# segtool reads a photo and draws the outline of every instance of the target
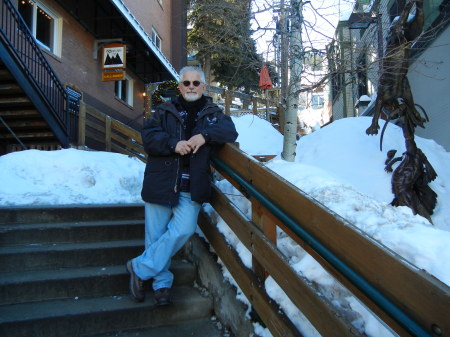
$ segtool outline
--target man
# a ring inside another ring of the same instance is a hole
[[[144,147],[148,155],[142,190],[142,197],[145,202],[145,250],[143,254],[127,262],[126,266],[130,276],[130,291],[133,298],[140,303],[146,298],[143,288],[143,281],[153,279],[153,289],[157,305],[170,305],[170,290],[173,280],[173,275],[169,270],[171,258],[185,243],[195,231],[201,203],[208,201],[211,189],[210,171],[209,166],[211,153],[217,145],[235,141],[238,135],[230,117],[225,115],[222,111],[210,98],[203,95],[206,89],[205,76],[201,69],[194,67],[184,67],[180,72],[179,88],[181,96],[159,105],[143,127],[142,136]]]

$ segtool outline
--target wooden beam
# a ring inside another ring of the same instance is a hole
[[[308,319],[323,336],[359,336],[358,331],[347,322],[340,317],[341,316],[329,301],[324,296],[317,296],[317,289],[314,289],[306,279],[301,277],[292,269],[284,255],[279,252],[275,245],[258,229],[256,225],[244,218],[235,207],[231,207],[229,201],[225,196],[218,188],[214,186],[211,201],[213,207],[243,243],[280,286],[290,299]]]
[[[111,150],[111,118],[110,116],[106,116],[105,121],[105,151],[110,152]]]
[[[127,126],[120,122],[116,120],[112,120],[112,129],[115,131],[119,132],[125,136],[131,139],[133,139],[138,143],[142,144],[142,142],[141,133],[128,126]]]
[[[256,310],[263,321],[271,332],[276,337],[287,337],[302,336],[280,308],[276,304],[267,294],[258,280],[249,269],[245,267],[237,254],[230,246],[212,223],[207,214],[201,211],[198,221],[199,226],[211,245],[214,247],[216,252],[248,299]]]
[[[225,103],[225,113],[226,115],[230,115],[230,111],[232,98],[230,92],[228,90],[224,89]]]
[[[269,171],[262,165],[246,156],[239,150],[230,145],[225,145],[218,154],[219,158],[226,163],[237,173],[247,181],[251,181],[253,186],[267,197],[276,196],[272,202],[306,231],[324,245],[349,267],[354,270],[381,293],[432,335],[435,329],[441,329],[441,336],[450,336],[450,288],[435,278],[413,266],[407,261],[367,235],[359,229],[324,206],[273,172]],[[384,312],[373,302],[365,302],[368,307],[377,312]],[[382,319],[389,322],[385,315]]]
[[[78,145],[81,146],[85,146],[86,136],[86,104],[82,101],[80,101],[79,111],[78,122]]]
[[[262,234],[263,234],[276,246],[277,239],[276,234],[276,226],[274,222],[262,212],[262,208],[260,204],[255,200],[251,198],[252,210],[252,220],[255,225],[260,229]],[[269,273],[265,270],[263,265],[252,255],[252,266],[253,270],[259,279],[264,280],[269,276]]]

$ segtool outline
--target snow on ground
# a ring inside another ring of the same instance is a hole
[[[0,206],[21,205],[49,205],[56,204],[60,205],[75,204],[142,203],[140,195],[144,170],[144,164],[138,159],[115,153],[91,151],[84,151],[73,149],[67,149],[56,151],[48,151],[30,150],[11,153],[0,157]]]
[[[242,150],[250,155],[278,155],[275,159],[267,163],[267,167],[275,172],[412,263],[450,285],[450,270],[447,266],[450,256],[450,171],[450,154],[434,141],[416,137],[417,146],[425,153],[439,176],[429,186],[438,194],[438,204],[432,217],[433,225],[421,216],[414,216],[408,207],[392,207],[391,174],[384,172],[385,153],[391,149],[396,149],[398,155],[404,152],[404,140],[400,128],[390,124],[385,133],[382,153],[379,149],[379,136],[367,136],[364,131],[370,124],[370,118],[364,117],[342,119],[334,122],[313,133],[303,137],[298,141],[296,161],[291,163],[281,160],[283,137],[267,122],[251,115],[233,118],[239,133],[238,141]],[[0,206],[25,205],[74,204],[139,203],[144,164],[137,159],[113,153],[68,149],[50,152],[31,150],[8,154],[0,157]],[[353,324],[370,336],[389,336],[390,332],[344,289],[316,262],[280,230],[277,245],[287,257],[296,271],[313,282],[321,292],[331,299],[335,305],[352,318]],[[281,306],[305,336],[317,336],[316,332],[273,280],[269,277],[266,282],[267,291]],[[219,220],[218,227],[237,250],[245,264],[250,267],[251,255],[223,221]],[[234,195],[230,198],[247,216],[251,217],[250,203],[226,181],[220,181],[219,186],[224,192]],[[270,336],[268,330],[257,327],[260,336]],[[232,277],[225,271],[225,275],[233,282]]]

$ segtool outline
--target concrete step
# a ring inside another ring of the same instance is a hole
[[[45,151],[51,151],[60,150],[62,147],[61,143],[57,142],[58,141],[46,142],[33,142],[27,141],[29,142],[25,142],[27,149],[35,149]],[[19,144],[18,144],[11,143],[6,146],[6,153],[9,153],[23,150],[23,147]]]
[[[22,93],[23,92],[19,85],[16,83],[11,82],[9,83],[0,83],[0,95],[5,95]]]
[[[1,110],[0,113],[0,117],[7,121],[9,120],[30,119],[42,119],[42,117],[36,109],[11,109],[7,110]]]
[[[38,120],[29,120],[22,119],[18,120],[13,120],[7,121],[7,123],[8,127],[16,132],[24,130],[45,130],[49,129],[49,127],[45,120],[41,119],[42,120],[36,119]],[[6,128],[3,124],[1,125],[2,129],[6,130]],[[2,131],[1,128],[0,131]]]
[[[128,292],[129,288],[129,275],[126,271],[125,262],[121,265],[101,267],[70,268],[55,270],[19,271],[0,273],[0,305],[55,299],[75,298],[103,296],[107,296],[113,294],[124,294]],[[174,286],[193,286],[196,278],[196,269],[192,264],[182,260],[173,260],[170,269],[174,275]],[[151,282],[145,282],[144,285],[147,291],[151,292]]]
[[[121,331],[128,329],[143,328],[172,325],[186,321],[208,319],[212,313],[212,299],[202,296],[198,290],[191,287],[175,287],[172,291],[173,305],[161,307],[155,306],[154,300],[151,295],[144,303],[136,303],[131,300],[128,295],[60,300],[18,304],[0,306],[0,335],[10,337],[21,336],[43,336],[50,337],[63,336],[67,337]]]
[[[40,223],[54,223],[94,221],[125,220],[131,220],[144,219],[144,204],[128,204],[126,205],[88,205],[54,206],[47,207],[35,206],[0,207],[0,224],[22,224],[29,223],[33,224]]]
[[[144,242],[142,238],[135,240],[131,240],[100,242],[64,243],[44,243],[19,245],[15,246],[0,247],[0,271],[5,272],[53,269],[91,267],[96,266],[103,267],[123,264],[129,259],[140,255],[144,249]]]
[[[55,137],[55,135],[50,131],[47,132],[43,131],[36,131],[34,132],[29,130],[23,131],[14,131],[14,135],[10,133],[6,133],[6,129],[5,127],[4,131],[1,136],[5,139],[10,140],[15,140],[17,136],[20,140],[27,141],[34,141],[41,140],[45,142],[47,142],[52,141]]]
[[[0,82],[8,82],[15,81],[15,80],[11,74],[4,66],[2,62],[0,60]]]
[[[33,105],[28,97],[24,96],[19,96],[21,97],[5,97],[7,98],[0,97],[0,109],[7,109],[13,107],[32,107]]]
[[[144,238],[144,219],[140,220],[120,220],[81,222],[53,223],[21,224],[12,224],[0,225],[0,246],[6,246],[26,244],[31,242],[36,245],[45,243],[84,242],[127,240]]]
[[[174,325],[170,325],[140,329],[134,329],[101,334],[90,335],[84,337],[163,337],[185,337],[189,336],[198,337],[219,337],[230,336],[228,332],[224,331],[220,323],[214,320],[208,319],[202,320],[185,322]]]
[[[136,333],[143,336],[184,336],[188,335],[213,337],[220,336],[210,319],[213,309],[212,299],[203,295],[196,287],[197,271],[194,265],[183,260],[183,252],[177,253],[172,262],[171,269],[174,274],[173,305],[165,307],[156,307],[150,282],[145,283],[147,299],[144,303],[136,303],[129,297],[129,276],[125,268],[126,261],[141,254],[144,249],[144,206],[140,204],[119,206],[113,205],[77,206],[28,207],[0,208],[0,336],[90,336],[105,334],[113,335]]]

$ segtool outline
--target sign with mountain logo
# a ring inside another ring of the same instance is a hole
[[[126,68],[126,45],[122,44],[114,43],[103,46],[102,51],[102,70],[111,69]]]

